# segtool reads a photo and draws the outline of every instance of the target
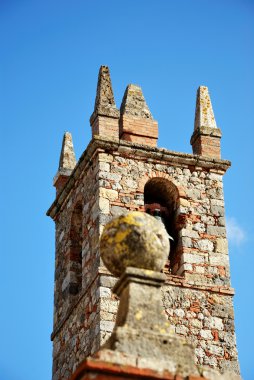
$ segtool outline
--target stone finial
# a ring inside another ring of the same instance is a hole
[[[145,213],[139,212],[132,212],[114,219],[105,226],[100,243],[100,248],[101,256],[105,265],[114,275],[119,276],[124,273],[125,269],[129,266],[156,271],[162,271],[169,253],[169,243],[166,230],[163,224],[159,222],[153,217]]]
[[[220,159],[221,155],[220,151],[220,147],[221,131],[217,127],[214,115],[210,98],[208,88],[204,86],[200,86],[197,91],[196,107],[195,116],[194,130],[193,134],[191,138],[191,143],[194,154]]]
[[[62,146],[59,163],[58,171],[55,177],[54,178],[53,183],[56,188],[58,194],[60,191],[64,186],[76,165],[76,161],[74,149],[72,140],[72,136],[70,132],[65,132],[63,139]]]
[[[122,102],[120,110],[121,114],[124,114],[141,118],[154,120],[153,119],[152,115],[147,105],[144,97],[142,91],[141,87],[138,86],[133,84],[129,84],[126,89]]]
[[[204,86],[200,86],[197,91],[196,105],[195,118],[194,129],[196,130],[202,128],[200,127],[213,128],[217,128],[213,110],[212,105],[209,94],[208,87]]]
[[[119,121],[120,113],[116,106],[114,98],[110,76],[109,68],[106,66],[101,66],[99,71],[97,89],[96,97],[95,102],[94,111],[90,118],[90,122],[92,129],[92,134],[93,136],[97,135],[108,138],[111,138],[115,140],[119,140]]]
[[[122,102],[120,110],[120,139],[129,141],[140,144],[153,146],[157,146],[158,132],[158,123],[154,120],[150,111],[147,105],[141,89],[138,85],[131,84],[127,86]]]
[[[137,212],[130,212],[111,221],[105,228],[101,237],[100,250],[103,261],[109,270],[116,275],[122,275],[112,290],[120,299],[114,331],[109,339],[97,354],[100,359],[106,361],[110,360],[119,364],[129,365],[135,363],[136,367],[148,368],[161,372],[165,371],[182,376],[194,375],[198,373],[194,363],[194,350],[186,341],[175,335],[165,314],[162,303],[160,288],[165,281],[166,276],[161,272],[169,252],[169,244],[167,234],[163,225],[153,217],[145,213]]]
[[[65,132],[63,139],[61,153],[59,163],[59,170],[63,169],[72,170],[73,170],[76,164],[76,159],[73,145],[72,136],[70,132]]]
[[[110,74],[108,66],[101,66],[99,72],[98,79],[96,96],[94,108],[94,111],[90,119],[91,125],[96,117],[97,116],[105,116],[113,118],[119,118],[119,111],[116,106],[113,93],[111,81]]]

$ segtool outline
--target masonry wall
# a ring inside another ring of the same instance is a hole
[[[99,320],[100,309],[99,302],[99,283],[98,270],[100,258],[98,249],[99,237],[99,194],[98,183],[96,179],[99,169],[99,163],[95,156],[81,171],[81,175],[77,179],[72,181],[71,191],[64,201],[60,212],[56,213],[56,248],[55,271],[54,314],[54,326],[52,335],[53,345],[53,379],[68,379],[80,361],[89,354],[98,350],[100,343]],[[82,284],[77,294],[73,294],[70,284],[75,273],[75,261],[72,256],[71,241],[71,232],[74,212],[77,204],[81,205],[82,223],[82,266],[80,270],[82,274]]]
[[[184,275],[192,285],[196,282],[214,285],[230,285],[228,251],[225,225],[222,174],[220,171],[184,165],[174,165],[164,162],[140,157],[136,158],[133,151],[133,157],[124,157],[118,153],[103,155],[105,162],[104,170],[99,172],[100,188],[100,201],[105,207],[101,210],[100,219],[100,229],[111,218],[128,210],[144,210],[144,186],[151,179],[156,177],[163,178],[175,184],[179,194],[177,213],[175,223],[177,224],[178,234],[177,255],[181,257],[173,274]]]
[[[97,350],[108,337],[113,329],[118,302],[110,292],[115,280],[100,263],[98,246],[99,236],[105,224],[113,217],[129,210],[137,210],[144,211],[144,185],[153,178],[162,178],[175,186],[178,192],[177,208],[175,218],[178,234],[176,253],[177,258],[175,267],[171,268],[174,275],[165,267],[168,278],[167,284],[163,289],[163,300],[166,313],[176,333],[184,336],[195,345],[197,364],[205,364],[223,369],[229,367],[238,372],[232,300],[233,291],[230,287],[228,253],[225,227],[222,176],[228,164],[223,163],[219,160],[202,160],[198,163],[194,156],[171,153],[162,149],[142,147],[126,142],[120,144],[99,140],[92,142],[93,152],[88,158],[86,153],[78,164],[79,174],[69,179],[74,183],[55,214],[56,226],[56,267],[54,329],[53,334],[54,350],[53,354],[54,360],[53,368],[54,380],[67,379],[82,359]],[[77,295],[64,295],[68,274],[68,250],[71,216],[77,202],[82,202],[82,288]]]
[[[227,369],[239,373],[239,369],[234,328],[234,317],[232,299],[232,292],[216,288],[212,289],[208,286],[196,286],[190,288],[190,284],[185,279],[168,274],[168,279],[162,290],[162,298],[166,314],[171,324],[173,331],[178,335],[183,337],[195,347],[196,365],[204,365],[219,369],[223,371]],[[103,342],[109,337],[112,331],[110,327],[110,321],[115,321],[115,316],[112,312],[110,315],[103,315],[104,319],[109,322],[102,326],[107,329]],[[105,284],[109,281],[108,276],[105,276],[103,280]]]
[[[143,193],[145,184],[150,178],[161,177],[173,182],[179,190],[179,205],[176,222],[178,223],[179,237],[177,251],[181,258],[176,275],[169,274],[165,267],[168,278],[167,284],[163,289],[163,300],[166,313],[176,333],[183,336],[194,345],[196,354],[196,363],[202,365],[208,365],[223,370],[228,368],[239,372],[234,329],[234,318],[232,300],[233,291],[230,286],[228,251],[225,224],[222,173],[219,169],[208,168],[165,162],[155,159],[138,157],[134,154],[130,158],[130,151],[126,157],[114,152],[103,156],[108,165],[107,170],[99,173],[99,178],[103,178],[101,193],[108,202],[108,212],[101,215],[101,225],[113,216],[119,215],[126,210],[142,210],[144,204]]]

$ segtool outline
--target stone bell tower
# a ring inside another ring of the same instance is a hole
[[[152,214],[163,222],[170,238],[170,252],[164,272],[168,278],[160,291],[166,315],[176,334],[183,337],[195,347],[196,365],[210,366],[223,372],[227,370],[239,373],[234,326],[234,317],[232,299],[234,292],[230,285],[230,275],[225,222],[222,178],[231,163],[221,159],[220,146],[221,131],[217,128],[207,87],[198,87],[194,131],[191,138],[193,154],[179,153],[157,147],[158,124],[153,118],[140,88],[135,85],[127,86],[120,109],[115,104],[109,71],[106,66],[101,66],[99,74],[94,111],[90,119],[93,138],[76,164],[71,134],[65,132],[58,171],[54,179],[56,198],[47,213],[56,223],[55,285],[54,302],[54,326],[51,338],[53,342],[53,380],[68,379],[85,357],[96,352],[110,335],[114,326],[118,301],[111,291],[117,279],[104,267],[99,254],[99,239],[105,225],[113,217],[132,210],[142,211]]]

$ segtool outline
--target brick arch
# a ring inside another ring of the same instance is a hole
[[[179,198],[186,198],[186,193],[183,187],[176,183],[175,179],[167,173],[159,171],[153,171],[153,172],[146,175],[142,177],[138,183],[138,189],[140,192],[144,192],[144,188],[146,184],[150,179],[155,178],[163,178],[174,184],[178,190]]]
[[[178,274],[178,271],[181,265],[181,236],[180,231],[183,227],[179,221],[181,220],[180,209],[180,198],[185,196],[184,189],[176,184],[172,177],[165,173],[155,172],[148,178],[142,178],[143,185],[145,210],[153,215],[155,210],[159,209],[161,214],[162,219],[168,233],[174,240],[170,240],[170,250],[168,266],[169,270],[172,274]]]
[[[177,207],[177,203],[179,199],[179,194],[177,186],[171,181],[165,178],[161,177],[154,177],[147,181],[144,187],[144,203],[151,203],[153,199],[162,206],[166,207],[173,211]]]

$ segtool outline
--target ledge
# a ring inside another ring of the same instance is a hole
[[[79,177],[81,172],[90,164],[93,157],[97,150],[109,152],[118,152],[123,155],[128,156],[148,158],[153,162],[167,162],[176,165],[184,165],[217,170],[224,174],[231,165],[230,161],[190,154],[171,151],[164,148],[151,147],[147,145],[139,144],[122,140],[114,140],[98,136],[94,136],[87,148],[83,153],[72,172],[67,182],[49,209],[46,214],[54,220],[72,189],[74,183]]]
[[[137,365],[133,366],[126,364],[127,360],[124,354],[112,351],[111,361],[105,361],[100,359],[100,355],[101,351],[99,351],[94,358],[90,357],[84,360],[78,367],[74,373],[69,380],[84,380],[93,378],[99,380],[110,380],[114,379],[118,380],[131,379],[147,379],[154,380],[158,379],[171,380],[206,380],[206,378],[201,375],[199,376],[195,376],[190,375],[185,377],[165,371],[156,370]],[[113,362],[119,360],[122,364]],[[113,357],[115,356],[117,360]]]
[[[187,281],[184,277],[170,274],[165,271],[164,272],[165,276],[166,274],[166,280],[163,286],[172,285],[172,286],[186,288],[198,290],[207,291],[224,295],[228,295],[233,296],[235,293],[234,288],[230,287],[231,286],[209,284],[199,283],[194,283],[190,281]],[[117,280],[117,278],[110,273],[106,268],[100,267],[99,270],[99,275],[104,275],[110,277],[111,277]]]
[[[204,291],[207,291],[224,295],[228,295],[233,296],[235,293],[234,289],[228,286],[200,283],[196,283],[189,281],[187,281],[184,277],[168,274],[166,280],[165,285],[169,285],[186,288]]]
[[[193,133],[190,141],[191,145],[195,142],[196,138],[201,135],[206,136],[208,136],[214,138],[218,138],[220,139],[222,135],[221,131],[219,128],[215,128],[205,127],[202,126],[197,129],[195,129]]]

